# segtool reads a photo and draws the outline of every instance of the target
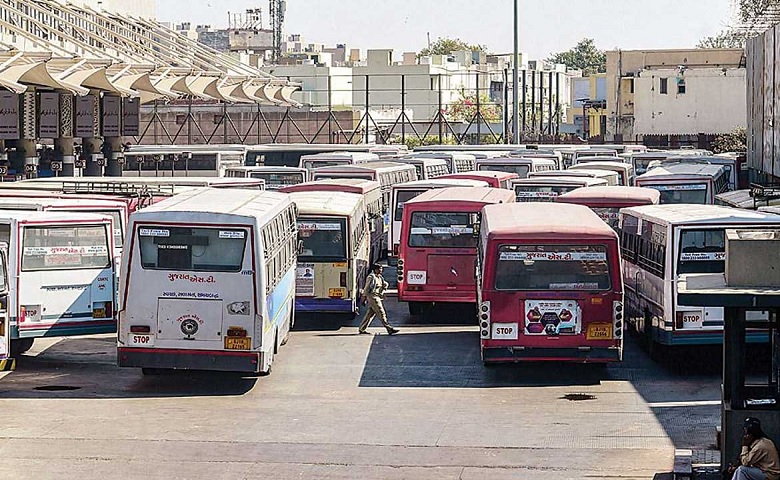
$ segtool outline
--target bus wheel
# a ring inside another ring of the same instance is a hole
[[[415,316],[422,316],[426,314],[429,304],[425,302],[408,302],[409,311],[410,315]]]
[[[12,356],[16,356],[26,352],[30,350],[34,343],[34,338],[25,338],[21,339],[16,339],[11,341],[11,352]]]
[[[158,368],[154,368],[144,367],[140,370],[142,371],[142,375],[147,376],[158,376],[163,374],[163,370]]]

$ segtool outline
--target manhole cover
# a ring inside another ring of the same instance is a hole
[[[45,386],[35,387],[34,390],[43,391],[71,391],[81,389],[81,387],[74,386],[60,385],[49,385]]]
[[[597,396],[593,395],[580,393],[574,394],[567,394],[559,398],[571,401],[580,401],[595,400]]]

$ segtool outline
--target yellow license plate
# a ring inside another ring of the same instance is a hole
[[[592,324],[588,325],[586,340],[613,340],[613,328],[612,324],[604,323],[599,324]]]
[[[329,297],[336,298],[342,298],[346,297],[347,293],[346,288],[330,288],[329,291]]]
[[[332,264],[333,267],[338,268],[346,268],[347,266],[347,262],[336,262]]]
[[[225,337],[225,350],[249,350],[251,346],[251,339],[248,337]]]
[[[106,309],[104,308],[98,308],[93,310],[93,318],[106,318]]]

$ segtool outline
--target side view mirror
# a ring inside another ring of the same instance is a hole
[[[469,215],[469,222],[472,228],[472,235],[475,237],[479,237],[480,233],[481,213],[474,213]]]
[[[297,247],[297,254],[300,255],[302,254],[303,250],[304,244],[303,240],[298,240]]]

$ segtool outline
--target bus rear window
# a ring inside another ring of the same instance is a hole
[[[403,209],[403,205],[410,200],[418,196],[424,192],[424,190],[399,190],[397,193],[397,198],[396,209],[394,217],[394,221],[402,221]]]
[[[530,170],[530,165],[522,165],[500,164],[501,165],[493,164],[488,165],[480,165],[480,171],[496,171],[500,172],[513,173],[517,174],[521,178],[527,178]]]
[[[522,186],[515,188],[516,198],[517,202],[552,202],[556,197],[574,190],[578,186]]]
[[[678,268],[678,274],[691,273],[725,273],[726,252],[725,247],[725,230],[684,230],[681,234]]]
[[[302,173],[269,173],[253,172],[249,174],[251,178],[263,179],[266,183],[266,188],[269,190],[275,190],[285,186],[294,185],[301,183],[304,181]]]
[[[509,291],[595,291],[608,290],[610,286],[610,270],[607,258],[606,246],[526,245],[504,245],[499,248],[498,260],[496,264],[495,283],[496,290]]]
[[[97,269],[109,268],[111,255],[108,249],[108,240],[106,228],[101,225],[91,226],[25,227],[23,235],[22,270],[27,271]]]
[[[246,239],[246,231],[226,228],[205,228],[141,226],[138,231],[142,265],[144,269],[151,269],[181,271],[224,272],[240,272],[242,268]]]
[[[707,204],[707,184],[678,184],[676,185],[646,185],[647,187],[655,189],[660,192],[660,204]]]
[[[346,218],[299,218],[297,223],[299,239],[303,244],[298,256],[299,261],[312,262],[330,262],[346,260]]]
[[[313,169],[329,166],[333,166],[348,165],[349,162],[335,160],[331,161],[321,160],[307,160],[303,162],[303,168],[310,170],[315,170]]]
[[[466,213],[444,212],[414,212],[412,216],[408,245],[412,247],[437,248],[476,248],[477,239],[473,233],[473,227],[472,214]]]

